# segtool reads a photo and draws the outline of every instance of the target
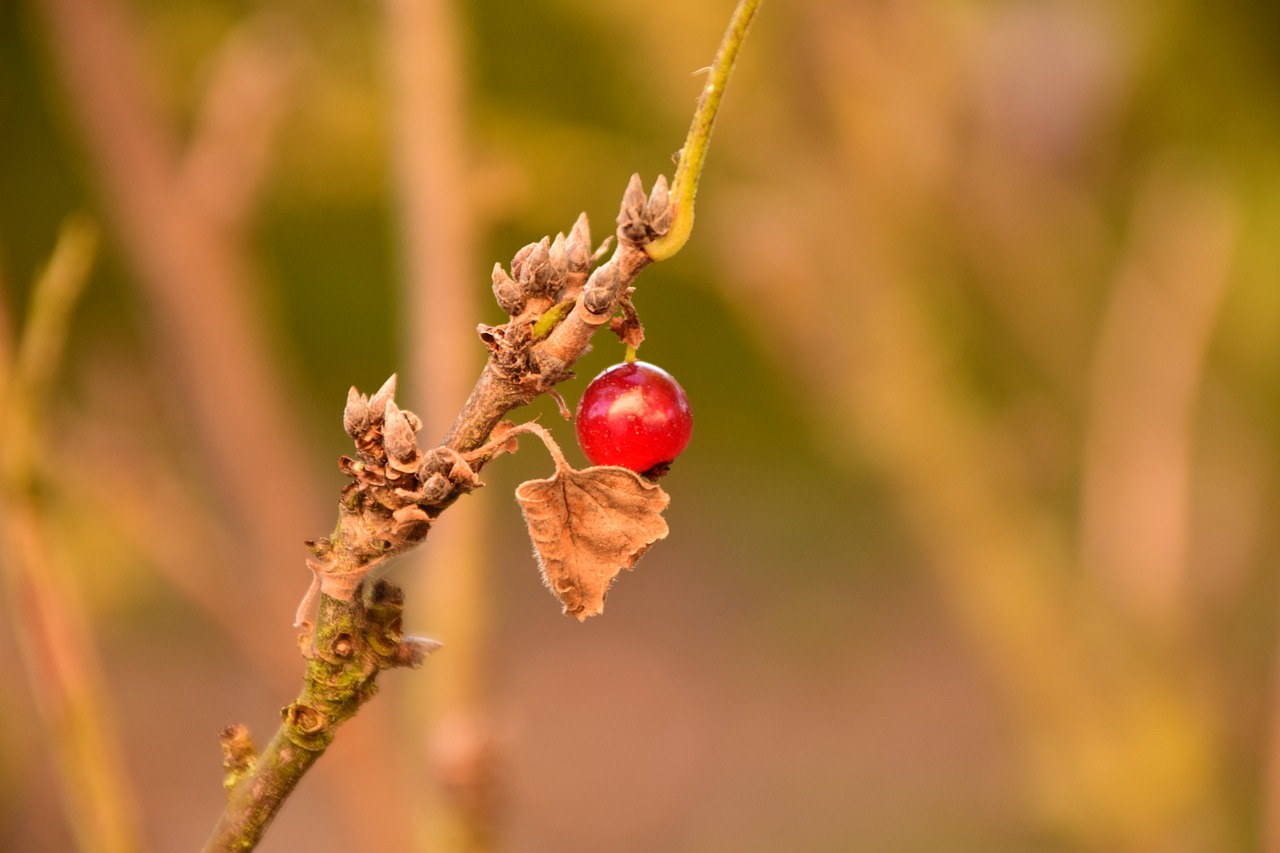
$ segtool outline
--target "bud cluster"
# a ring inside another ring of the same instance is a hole
[[[434,519],[456,497],[481,485],[468,463],[456,452],[443,448],[423,452],[415,439],[422,425],[415,413],[399,408],[394,399],[396,380],[394,374],[373,396],[366,396],[351,388],[344,411],[344,428],[356,443],[356,458],[342,456],[338,467],[353,480],[342,492],[338,534],[307,543],[316,559],[309,563],[318,573],[362,575],[379,562],[422,541]]]
[[[536,317],[555,304],[576,298],[586,280],[592,260],[589,225],[585,214],[580,214],[568,236],[560,232],[553,240],[546,236],[539,242],[526,245],[516,253],[511,262],[509,274],[500,264],[495,264],[492,274],[493,293],[499,306],[512,317]]]
[[[535,396],[571,375],[572,364],[585,350],[593,333],[623,308],[623,317],[614,329],[627,344],[635,346],[644,338],[642,328],[628,299],[635,276],[652,260],[643,247],[670,231],[675,213],[666,177],[659,177],[647,195],[638,175],[631,176],[617,219],[618,248],[608,261],[592,268],[608,249],[613,237],[592,253],[587,217],[581,214],[568,235],[561,234],[522,247],[512,259],[509,271],[497,263],[492,272],[494,298],[511,319],[497,326],[481,325],[476,329],[489,352],[489,369],[506,383],[505,387]]]
[[[646,196],[640,176],[636,173],[631,179],[625,192],[617,221],[619,239],[640,248],[667,233],[675,216],[667,179],[664,175],[659,175],[654,184],[652,191]]]

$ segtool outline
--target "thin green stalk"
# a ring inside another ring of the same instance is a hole
[[[398,589],[381,579],[347,602],[321,595],[316,627],[312,630],[306,652],[308,663],[303,689],[296,700],[282,711],[282,725],[260,754],[255,754],[246,731],[234,726],[223,732],[228,802],[204,849],[205,853],[243,853],[254,848],[292,791],[331,743],[336,732],[376,691],[376,677],[383,669],[402,666],[415,667],[438,645],[434,641],[403,637],[400,628],[403,598]]]
[[[93,224],[84,218],[70,218],[63,226],[50,261],[36,281],[27,315],[12,365],[12,375],[8,384],[8,404],[3,426],[5,437],[3,457],[6,485],[25,487],[35,475],[34,466],[38,451],[36,433],[42,425],[46,397],[63,353],[71,313],[83,290],[96,248],[97,234]]]
[[[691,233],[694,219],[694,205],[697,187],[723,94],[750,24],[761,0],[740,0],[734,12],[705,83],[684,146],[681,151],[671,191],[675,215],[667,234],[649,243],[645,249],[651,259],[661,261],[671,257],[683,248]]]

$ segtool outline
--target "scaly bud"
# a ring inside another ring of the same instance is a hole
[[[576,221],[566,241],[566,252],[570,273],[585,273],[589,268],[591,260],[590,232],[586,213],[581,213]]]
[[[421,490],[422,497],[420,502],[428,505],[440,503],[452,492],[452,485],[448,477],[438,471],[430,475],[423,484]]]
[[[395,466],[404,470],[415,470],[420,462],[419,453],[414,435],[413,423],[391,398],[386,403],[383,430],[383,444],[389,458],[394,463],[402,463]],[[410,468],[404,469],[404,466],[412,464]]]
[[[610,310],[616,299],[619,279],[615,265],[608,264],[596,269],[589,279],[584,289],[582,298],[584,307],[591,313],[598,315],[604,314]]]
[[[559,291],[564,282],[569,270],[569,265],[566,246],[566,239],[563,233],[558,233],[549,250],[549,261],[548,266],[550,270],[549,287],[553,293]]]
[[[674,209],[671,203],[668,183],[665,175],[659,175],[647,202],[645,214],[649,238],[653,239],[664,235],[669,231],[671,222],[674,216]]]
[[[534,284],[536,271],[546,263],[549,249],[549,241],[545,238],[541,241],[528,245],[518,252],[512,263],[513,275],[529,296],[534,294]]]
[[[647,231],[645,221],[645,215],[648,199],[638,174],[633,174],[625,191],[617,221],[619,238],[640,247],[647,239]]]
[[[379,390],[370,398],[368,407],[371,420],[375,422],[382,420],[387,407],[387,403],[394,397],[397,381],[396,375],[392,374]]]
[[[347,401],[344,411],[344,429],[352,438],[359,437],[368,427],[370,422],[368,402],[367,398],[359,393],[353,385],[349,390]]]
[[[529,296],[542,296],[551,295],[554,291],[552,280],[554,272],[550,264],[550,238],[544,237],[535,247],[528,257],[525,266],[526,278],[521,279]]]
[[[530,243],[521,248],[513,257],[511,264],[511,274],[513,278],[522,284],[526,282],[526,269],[528,258],[537,247],[538,243]]]
[[[500,263],[495,263],[492,275],[492,286],[494,295],[498,305],[503,311],[512,316],[519,314],[524,309],[526,302],[524,291],[519,285],[502,267]]]

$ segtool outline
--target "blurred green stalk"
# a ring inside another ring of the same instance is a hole
[[[80,850],[89,853],[127,853],[141,848],[129,786],[123,770],[122,752],[114,728],[87,617],[72,583],[57,567],[51,544],[55,534],[47,526],[42,505],[41,474],[47,402],[64,349],[72,311],[85,286],[97,243],[97,228],[85,218],[67,219],[49,263],[37,281],[15,359],[0,361],[0,396],[6,401],[0,427],[0,548],[9,614],[23,657],[30,685],[52,746],[62,787],[68,820]]]

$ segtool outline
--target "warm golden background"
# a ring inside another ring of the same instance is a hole
[[[465,851],[459,827],[491,832],[500,851],[1238,851],[1280,849],[1280,732],[1276,726],[1280,382],[1280,12],[1273,3],[1077,0],[765,0],[727,95],[687,250],[643,274],[636,300],[650,335],[641,353],[681,379],[696,407],[695,439],[668,479],[672,534],[614,587],[605,616],[579,626],[541,588],[511,489],[551,468],[536,443],[486,469],[489,486],[448,513],[421,555],[390,571],[408,590],[407,626],[447,643],[422,671],[384,673],[381,694],[342,733],[269,831],[261,851]],[[69,213],[88,212],[103,236],[41,436],[37,566],[7,550],[0,655],[0,850],[64,851],[94,831],[85,806],[69,819],[59,780],[104,779],[106,812],[133,809],[146,849],[197,850],[221,808],[219,727],[242,720],[264,741],[301,683],[292,613],[308,582],[300,541],[331,529],[347,387],[371,391],[398,370],[402,402],[425,416],[424,444],[441,434],[481,364],[474,324],[502,319],[488,292],[489,267],[587,210],[599,239],[608,233],[629,174],[667,171],[732,4],[727,0],[325,1],[0,0],[0,365],[7,364],[36,277]],[[31,583],[55,591],[54,614],[83,614],[91,654],[32,642]],[[47,667],[69,668],[87,716],[62,726]],[[623,353],[602,336],[565,396]],[[96,730],[107,739],[102,771],[64,751]],[[546,400],[535,409],[568,445],[573,434]]]

